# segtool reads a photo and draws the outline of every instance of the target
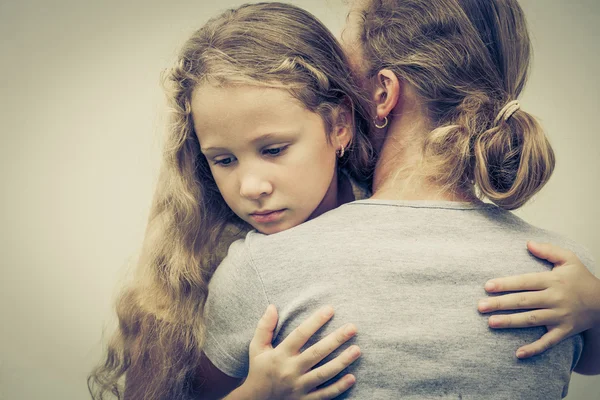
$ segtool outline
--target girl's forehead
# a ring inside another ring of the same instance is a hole
[[[202,85],[194,92],[191,104],[192,118],[195,131],[203,147],[208,146],[218,146],[214,142],[220,141],[236,132],[253,132],[259,134],[277,132],[287,132],[301,130],[312,112],[308,111],[301,102],[296,99],[287,91],[283,89],[239,85],[229,86],[222,86]]]

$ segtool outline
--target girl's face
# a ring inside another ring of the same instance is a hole
[[[337,206],[336,150],[340,144],[328,142],[322,118],[317,114],[309,111],[285,90],[244,85],[220,87],[204,84],[195,89],[192,96],[192,114],[196,133],[203,153],[208,162],[217,185],[228,206],[242,219],[264,234],[276,233],[294,227]]]

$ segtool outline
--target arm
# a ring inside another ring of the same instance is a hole
[[[524,358],[539,354],[555,345],[564,339],[584,331],[584,350],[575,371],[588,374],[600,372],[600,349],[598,335],[600,328],[600,280],[593,275],[572,252],[552,245],[528,242],[528,250],[537,257],[555,264],[553,271],[494,279],[486,283],[485,289],[490,293],[511,292],[519,292],[486,299],[479,302],[479,311],[485,313],[500,310],[533,310],[512,314],[491,316],[488,322],[491,328],[517,328],[537,326],[546,326],[548,331],[540,340],[522,347],[517,352],[517,357]]]
[[[306,320],[274,349],[271,344],[277,321],[277,313],[274,306],[269,306],[259,322],[250,346],[250,366],[248,376],[240,387],[241,379],[229,377],[220,371],[204,356],[203,368],[199,370],[201,386],[198,394],[207,399],[218,399],[226,395],[223,400],[301,399],[308,400],[331,399],[344,392],[354,384],[355,380],[354,376],[348,375],[329,385],[318,390],[313,390],[318,386],[333,378],[361,355],[357,346],[352,346],[333,360],[315,369],[310,369],[353,336],[357,331],[351,324],[343,326],[303,352],[299,352],[310,337],[333,317],[333,309],[327,307],[318,311]]]
[[[583,375],[596,375],[600,374],[600,328],[593,328],[588,330],[584,331],[583,335],[584,343],[584,350],[574,370],[576,372]]]
[[[248,377],[239,388],[230,394],[240,399],[250,393],[252,399],[274,398],[315,399],[336,397],[315,397],[316,392],[308,396],[308,392],[334,376],[358,357],[357,346],[352,346],[334,359],[312,371],[311,368],[354,335],[354,330],[346,333],[340,328],[303,352],[299,351],[307,342],[332,316],[334,310],[323,316],[323,310],[312,315],[284,339],[276,348],[272,347],[273,332],[277,324],[277,314],[274,306],[268,306],[267,290],[249,253],[247,240],[233,243],[226,257],[211,278],[204,313],[206,324],[206,333],[203,351],[215,366],[228,376]],[[206,391],[211,382],[205,380]],[[340,384],[348,384],[342,378]]]
[[[241,385],[243,380],[242,378],[230,377],[221,371],[203,354],[198,370],[197,378],[198,388],[195,392],[200,398],[208,400],[215,400],[224,398],[232,400],[236,397],[230,398],[229,396],[223,397]]]

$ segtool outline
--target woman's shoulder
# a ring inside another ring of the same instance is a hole
[[[491,205],[485,209],[486,215],[491,217],[490,219],[500,224],[503,229],[499,231],[514,241],[519,241],[523,243],[526,241],[545,242],[550,243],[569,250],[576,254],[587,267],[593,272],[596,267],[596,262],[590,250],[583,244],[574,240],[566,235],[538,226],[532,224],[512,212],[504,210]]]

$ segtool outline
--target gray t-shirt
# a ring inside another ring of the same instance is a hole
[[[331,304],[336,312],[334,318],[307,345],[312,344],[346,322],[355,323],[359,334],[349,342],[360,345],[363,356],[346,370],[358,377],[355,386],[339,398],[388,399],[402,398],[411,399],[439,398],[450,399],[554,399],[566,396],[570,375],[580,355],[583,343],[580,335],[568,339],[541,355],[525,360],[515,358],[517,347],[538,340],[545,332],[545,328],[494,330],[487,327],[487,316],[477,313],[477,300],[486,296],[483,285],[490,278],[549,270],[552,266],[531,256],[526,249],[526,240],[547,241],[572,249],[590,269],[594,268],[589,253],[579,246],[551,233],[532,226],[510,213],[488,204],[362,200],[344,205],[300,226],[268,237],[251,231],[245,240],[235,242],[211,281],[206,307],[207,335],[204,351],[212,362],[226,374],[236,377],[246,377],[249,364],[248,347],[258,321],[270,302],[276,305],[279,315],[274,345],[280,343],[291,331],[320,306]]]

